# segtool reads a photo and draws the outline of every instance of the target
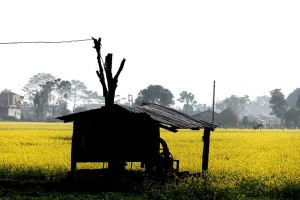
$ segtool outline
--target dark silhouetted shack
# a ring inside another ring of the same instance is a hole
[[[57,118],[66,122],[73,122],[73,131],[71,155],[71,172],[75,176],[76,168],[76,163],[81,162],[106,162],[110,163],[135,162],[140,162],[145,166],[146,170],[152,169],[156,165],[160,152],[160,127],[176,133],[177,129],[190,129],[195,130],[204,129],[204,134],[203,139],[208,133],[208,141],[209,139],[210,131],[214,130],[217,126],[206,122],[197,120],[189,116],[174,109],[154,104],[145,104],[141,106],[128,106],[115,104],[111,106],[106,106],[96,109],[64,116]],[[208,151],[208,146],[206,149],[203,156],[208,162]],[[207,163],[203,169],[207,168]]]

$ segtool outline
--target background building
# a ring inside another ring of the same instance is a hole
[[[21,111],[20,107],[21,101],[22,96],[19,95],[12,92],[1,92],[0,95],[0,118],[5,119],[13,118],[18,119],[22,118],[21,117]]]

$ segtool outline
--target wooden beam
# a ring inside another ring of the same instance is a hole
[[[171,126],[173,127],[171,127],[161,124],[159,124],[160,127],[175,133],[178,131],[175,127]]]

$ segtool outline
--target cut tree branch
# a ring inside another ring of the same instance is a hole
[[[101,38],[98,39],[92,38],[94,42],[95,46],[93,47],[96,49],[97,53],[97,59],[99,67],[99,71],[96,71],[98,77],[99,77],[103,90],[103,95],[105,99],[105,105],[113,105],[114,103],[115,92],[117,87],[118,78],[120,74],[123,69],[125,63],[125,59],[123,59],[119,68],[115,76],[113,78],[112,71],[112,60],[113,54],[109,53],[105,58],[105,62],[103,67],[101,61]],[[105,76],[106,74],[106,79],[105,81]],[[105,71],[105,75],[104,74]]]
[[[96,71],[98,77],[102,86],[103,90],[103,96],[106,97],[108,96],[108,92],[107,87],[105,81],[104,73],[101,61],[101,38],[98,39],[98,40],[94,38],[92,38],[94,42],[94,45],[96,45],[92,48],[95,48],[97,53],[97,59],[99,68],[100,69]]]
[[[124,58],[121,63],[119,68],[114,78],[114,80],[118,80],[118,78],[120,74],[123,69],[126,59]]]

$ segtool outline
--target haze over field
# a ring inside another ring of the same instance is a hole
[[[22,95],[22,88],[32,76],[38,73],[50,73],[56,77],[65,80],[77,79],[82,81],[92,90],[102,93],[102,87],[95,72],[98,68],[95,51],[92,40],[80,42],[65,43],[9,44],[2,44],[12,42],[47,41],[64,41],[97,38],[102,37],[102,54],[113,53],[113,69],[117,70],[123,58],[126,58],[125,66],[119,78],[119,85],[116,93],[125,98],[131,93],[135,99],[139,91],[152,84],[157,84],[169,89],[178,100],[180,91],[192,92],[199,103],[211,104],[212,100],[213,81],[216,80],[216,100],[222,100],[233,95],[241,96],[249,95],[251,100],[257,96],[268,95],[270,91],[279,87],[286,96],[299,86],[299,75],[297,71],[300,65],[300,26],[300,1],[273,1],[269,0],[251,1],[177,1],[153,1],[149,2],[135,1],[91,1],[87,2],[61,1],[30,1],[6,1],[0,3],[1,8],[0,64],[1,68],[0,91],[6,88]]]

